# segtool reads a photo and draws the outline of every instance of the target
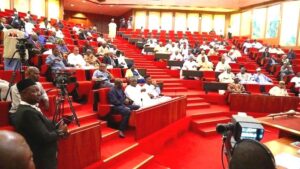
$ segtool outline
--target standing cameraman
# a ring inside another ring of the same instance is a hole
[[[19,70],[21,66],[21,61],[24,60],[22,61],[28,60],[28,56],[26,48],[24,42],[18,43],[18,39],[21,39],[25,37],[25,33],[19,30],[20,28],[17,24],[13,29],[9,29],[9,30],[3,32],[3,37],[4,49],[3,53],[4,63],[4,70]],[[19,49],[17,49],[17,43],[19,48]],[[23,51],[21,51],[20,50],[21,47]],[[18,52],[15,52],[18,50],[20,51]]]

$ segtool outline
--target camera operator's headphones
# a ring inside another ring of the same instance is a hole
[[[276,166],[274,157],[272,153],[266,146],[255,140],[249,139],[242,139],[237,142],[233,148],[231,159],[229,163],[229,169],[276,169]]]

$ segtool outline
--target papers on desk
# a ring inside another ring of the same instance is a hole
[[[300,158],[290,154],[284,153],[280,154],[279,154],[275,156],[275,161],[277,166],[279,166],[283,167],[287,169],[300,169]]]

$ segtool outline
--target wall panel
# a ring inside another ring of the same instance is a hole
[[[212,30],[213,26],[213,15],[211,14],[202,14],[201,25],[201,32],[210,32]]]
[[[135,27],[136,29],[140,29],[141,27],[146,28],[146,24],[147,16],[146,11],[136,11],[135,14]]]
[[[186,13],[184,13],[176,12],[175,15],[175,23],[174,30],[177,31],[186,31],[186,20],[187,16],[186,18]]]
[[[51,18],[57,19],[59,18],[60,10],[60,4],[59,0],[48,0],[48,16],[49,20]]]
[[[225,27],[225,15],[214,15],[214,29],[217,35],[224,35]]]
[[[30,10],[32,14],[39,16],[45,16],[46,12],[45,5],[45,0],[30,0]]]
[[[278,37],[278,32],[280,21],[280,16],[281,18],[280,11],[280,5],[276,5],[267,8],[267,17],[266,34],[265,38],[274,38]]]
[[[14,8],[18,9],[17,10],[17,11],[22,12],[28,12],[29,10],[29,0],[14,0]]]
[[[233,36],[239,36],[240,34],[240,28],[241,14],[239,13],[237,14],[232,14],[230,18],[230,24],[232,31]]]
[[[10,0],[0,0],[0,6],[1,10],[8,9],[10,9]]]
[[[194,32],[198,32],[199,30],[199,14],[197,13],[188,13],[187,20],[187,28],[189,28],[189,31]]]
[[[251,11],[247,11],[242,13],[241,29],[241,36],[248,36],[250,35],[251,19]]]
[[[153,11],[149,12],[148,21],[148,29],[151,30],[155,29],[158,30],[160,26],[160,12],[156,12]]]
[[[161,29],[164,30],[168,30],[166,31],[173,30],[173,13],[171,12],[161,12]]]
[[[254,9],[252,15],[252,37],[253,39],[264,38],[266,19],[266,8],[260,8],[258,9]]]

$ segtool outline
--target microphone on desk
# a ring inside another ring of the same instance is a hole
[[[289,117],[292,116],[298,115],[300,114],[294,111],[295,110],[290,110],[290,111],[278,113],[275,113],[267,115],[267,117],[273,117],[273,118],[277,116],[285,116],[285,115]]]

